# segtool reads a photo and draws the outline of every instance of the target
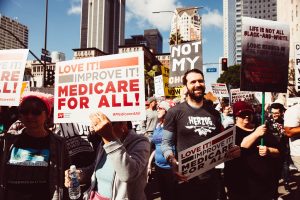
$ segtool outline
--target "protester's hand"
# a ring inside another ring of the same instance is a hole
[[[265,125],[264,124],[259,126],[258,126],[255,131],[255,134],[259,137],[263,136],[266,132],[267,129]]]
[[[176,177],[178,181],[182,182],[186,182],[188,181],[188,177],[179,173],[178,168],[178,163],[176,159],[174,157],[171,164],[170,163],[172,171]]]
[[[96,133],[97,134],[102,135],[100,136],[105,137],[109,138],[112,137],[112,125],[110,121],[107,117],[107,116],[102,113],[102,112],[98,112],[90,115],[89,117],[91,121],[91,127],[92,131]]]
[[[269,151],[268,152],[268,147],[267,146],[263,146],[259,145],[261,146],[256,146],[258,147],[259,155],[265,157],[263,156],[267,156]]]
[[[229,159],[233,159],[239,157],[240,157],[241,151],[240,147],[236,145],[235,146],[229,149],[226,154],[225,157]]]

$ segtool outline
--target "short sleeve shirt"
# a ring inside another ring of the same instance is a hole
[[[212,137],[221,132],[221,120],[219,112],[215,110],[212,106],[204,104],[201,108],[194,108],[190,106],[187,102],[182,102],[184,103],[179,104],[172,108],[168,111],[165,118],[164,129],[171,132],[175,134],[177,152],[184,150],[205,140]]]
[[[300,104],[298,104],[296,105],[291,107],[286,110],[284,117],[284,126],[287,127],[299,127],[300,125]],[[292,156],[300,156],[300,137],[299,135],[290,138],[290,151]]]

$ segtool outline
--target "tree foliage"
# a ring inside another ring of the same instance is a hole
[[[218,83],[225,83],[231,86],[231,88],[239,88],[240,86],[240,65],[234,65],[229,67],[228,66],[228,70],[223,72],[223,74],[217,80]]]
[[[176,43],[176,32],[175,34],[171,34],[171,37],[169,39],[169,44],[171,45],[175,45]],[[177,31],[177,44],[180,44],[184,42],[183,39],[183,38],[180,33],[178,29]]]

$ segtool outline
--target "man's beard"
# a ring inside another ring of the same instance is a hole
[[[187,89],[187,93],[191,99],[192,99],[198,103],[199,103],[203,100],[205,92],[205,87],[201,86],[197,86],[199,87],[196,87],[190,90],[191,89]],[[194,91],[199,89],[202,90],[202,94],[198,96],[195,95]]]

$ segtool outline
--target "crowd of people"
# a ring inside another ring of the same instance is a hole
[[[278,198],[278,190],[279,180],[283,178],[286,191],[293,192],[294,199],[300,199],[300,182],[297,191],[292,191],[290,185],[291,178],[289,166],[293,163],[300,172],[300,104],[296,105],[286,109],[281,103],[272,103],[266,110],[264,124],[257,106],[252,105],[244,101],[239,101],[232,104],[228,101],[223,101],[217,106],[205,97],[205,80],[202,71],[195,68],[186,72],[183,78],[183,84],[186,90],[185,98],[180,102],[170,99],[159,99],[152,97],[147,100],[146,115],[146,120],[139,122],[123,121],[111,122],[106,115],[98,111],[90,115],[90,126],[75,123],[53,124],[53,96],[37,92],[24,93],[14,115],[8,113],[7,107],[1,107],[0,124],[0,199],[11,200],[33,200],[37,199],[50,200],[58,200],[69,199],[67,190],[72,184],[69,174],[69,165],[76,165],[78,178],[83,192],[80,199],[95,200],[119,200],[123,199],[138,200],[147,199],[145,192],[149,170],[149,158],[152,152],[154,156],[154,170],[162,200],[192,199],[214,200],[223,198],[233,200],[274,200]],[[232,159],[225,162],[223,171],[224,177],[220,181],[220,172],[214,168],[200,175],[190,179],[178,171],[178,152],[182,151],[219,134],[232,126],[236,127],[235,146],[228,151],[226,155]],[[226,198],[220,195],[226,186]]]

